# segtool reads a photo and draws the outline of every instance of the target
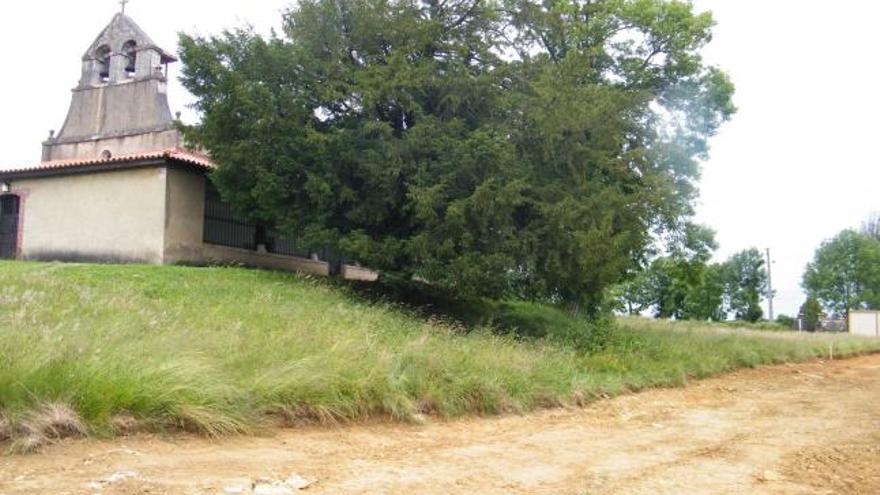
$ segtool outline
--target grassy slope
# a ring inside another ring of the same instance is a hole
[[[639,320],[624,320],[603,352],[585,354],[542,340],[521,341],[492,334],[487,328],[464,329],[423,319],[389,305],[369,303],[321,281],[277,273],[226,268],[201,269],[177,267],[68,265],[0,262],[0,413],[10,424],[23,423],[44,403],[67,404],[94,433],[112,433],[114,416],[127,413],[156,428],[177,426],[212,434],[249,430],[271,412],[290,418],[334,420],[386,416],[406,420],[421,412],[448,416],[518,411],[556,404],[579,403],[597,396],[654,386],[681,385],[690,377],[704,377],[738,367],[824,356],[833,341],[836,355],[880,349],[880,342],[839,337],[777,337],[756,332],[715,332],[687,326],[655,331]],[[520,304],[509,307],[520,316],[550,326],[577,327],[580,323],[553,309]]]

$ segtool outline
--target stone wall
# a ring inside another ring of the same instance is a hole
[[[203,243],[205,182],[208,178],[202,173],[171,165],[158,164],[153,166],[112,171],[71,174],[11,180],[12,192],[21,197],[21,258],[29,260],[206,265],[239,265],[330,276],[330,267],[327,262]],[[375,280],[373,272],[359,267],[348,266],[342,276],[359,280]]]

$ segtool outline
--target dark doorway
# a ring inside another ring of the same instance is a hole
[[[15,195],[2,195],[0,198],[0,259],[15,259],[17,256],[20,201],[19,197]]]

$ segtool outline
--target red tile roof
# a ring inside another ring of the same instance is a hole
[[[208,156],[179,148],[170,148],[162,150],[113,156],[109,158],[75,159],[44,161],[37,165],[18,168],[0,169],[0,175],[7,174],[16,174],[32,172],[64,171],[80,167],[86,167],[99,168],[103,165],[111,165],[115,168],[122,164],[147,160],[154,160],[165,159],[180,162],[206,170],[212,170],[217,167]]]

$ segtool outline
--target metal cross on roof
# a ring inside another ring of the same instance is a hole
[[[120,0],[121,9],[121,13],[124,15],[125,14],[125,10],[126,4],[130,2],[130,0]]]

